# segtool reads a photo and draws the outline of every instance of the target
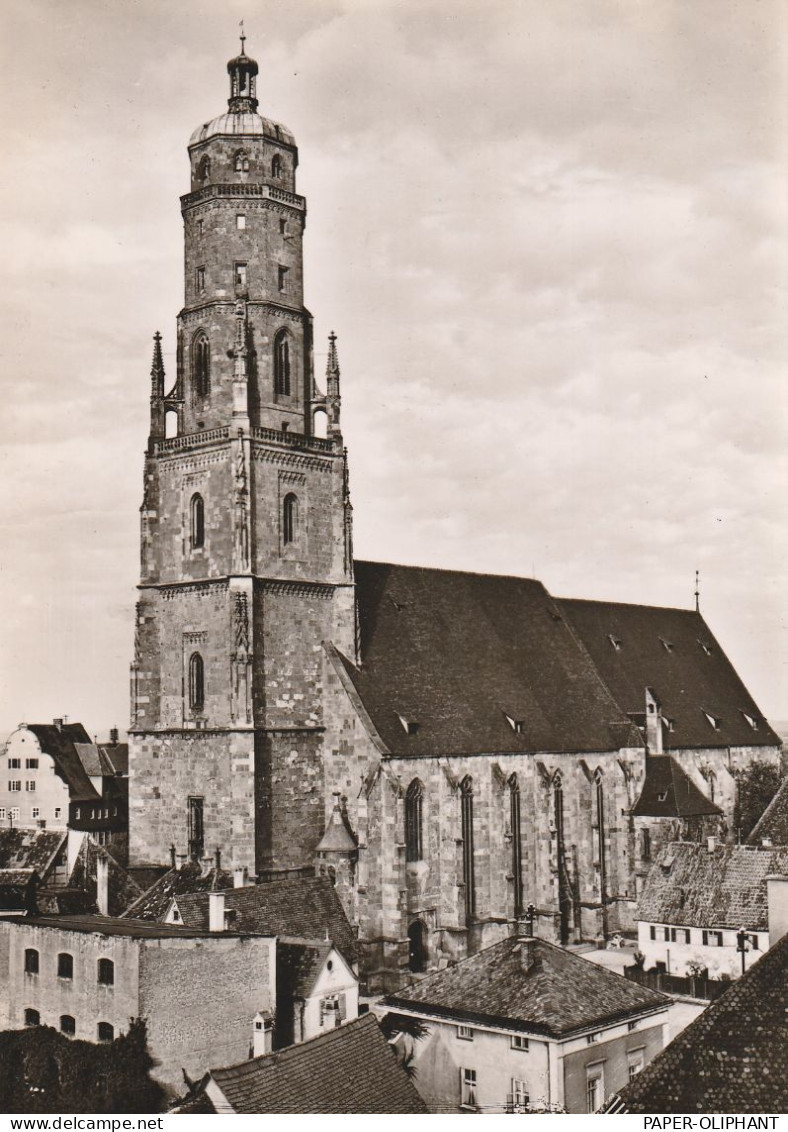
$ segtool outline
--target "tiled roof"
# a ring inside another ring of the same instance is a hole
[[[108,743],[110,744],[100,745],[99,749],[111,768],[110,773],[124,775],[128,774],[128,743]]]
[[[682,817],[712,815],[718,815],[723,812],[702,793],[673,757],[668,755],[649,755],[646,759],[646,776],[642,790],[633,810],[634,816]]]
[[[768,952],[653,1059],[609,1104],[608,1111],[618,1113],[782,1113],[788,1111],[788,949],[788,935],[776,943]]]
[[[648,922],[706,928],[766,930],[768,926],[767,896],[765,878],[771,873],[785,873],[788,869],[788,848],[771,850],[744,846],[717,845],[711,852],[704,843],[675,842],[665,846],[649,870],[638,903],[638,919]]]
[[[619,975],[539,938],[520,938],[512,936],[410,986],[385,999],[386,1006],[495,1026],[562,1037],[575,1031],[605,1026],[624,1019],[666,1008],[670,1001],[662,994],[629,982]]]
[[[359,562],[355,566],[361,645],[361,667],[343,658],[344,670],[387,750],[397,754],[428,756],[465,753],[497,753],[531,751],[596,751],[643,744],[641,735],[602,683],[589,657],[545,588],[535,580]]]
[[[40,927],[111,936],[127,936],[133,938],[214,938],[220,933],[212,933],[178,925],[163,924],[124,917],[107,917],[99,915],[77,915],[40,916],[28,916],[23,923]],[[223,935],[238,935],[234,931]]]
[[[558,603],[590,654],[603,680],[624,713],[639,714],[645,711],[645,687],[653,688],[661,704],[663,715],[672,722],[672,730],[664,729],[664,748],[681,748],[780,745],[779,736],[771,729],[700,614],[696,611],[593,601],[560,599]],[[718,730],[710,723],[706,713],[718,721]],[[755,730],[747,720],[747,715],[757,725]]]
[[[65,843],[67,835],[65,831],[17,828],[0,829],[0,869],[34,869],[41,880],[44,880],[58,853]]]
[[[769,839],[773,845],[782,846],[788,846],[788,778],[782,784],[778,791],[751,832],[747,840],[749,845],[760,845],[764,839]]]
[[[205,931],[208,927],[207,904],[207,893],[216,889],[230,889],[233,883],[231,875],[221,870],[217,873],[214,867],[204,874],[199,864],[188,862],[180,868],[171,869],[162,876],[124,911],[124,916],[153,921],[159,921],[164,919],[173,897],[190,893],[205,892]]]
[[[225,892],[225,909],[235,912],[234,931],[273,936],[295,937],[308,940],[324,940],[327,936],[349,962],[355,962],[357,951],[356,937],[330,879],[326,877],[295,877],[232,889]],[[208,928],[208,892],[178,896],[177,904],[183,923],[195,927]]]
[[[132,877],[115,859],[106,849],[98,845],[91,836],[84,836],[69,879],[70,886],[85,891],[95,910],[97,897],[97,861],[100,856],[108,863],[108,905],[110,916],[120,916],[135,901],[142,895],[141,890]]]
[[[59,726],[52,724],[27,724],[27,729],[35,735],[42,750],[53,758],[59,773],[69,788],[69,796],[72,801],[97,800],[100,796],[93,787],[81,761],[75,744],[91,744],[90,737],[81,723],[72,723]]]
[[[226,1068],[211,1070],[211,1077],[236,1114],[425,1114],[427,1108],[381,1032],[373,1014],[367,1014],[306,1042]]]
[[[287,989],[288,997],[301,999],[309,997],[316,981],[333,947],[331,942],[310,941],[278,938],[276,946],[277,984],[281,983]]]

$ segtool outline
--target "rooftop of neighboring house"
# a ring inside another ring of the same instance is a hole
[[[53,830],[17,827],[0,829],[0,869],[33,869],[41,881],[45,879],[66,842],[67,834],[65,830]]]
[[[554,599],[537,580],[357,561],[355,570],[359,617],[361,665],[339,656],[338,673],[383,753],[424,756],[534,752],[589,752],[645,745],[639,722],[645,708],[645,688],[654,688],[673,730],[664,729],[666,744],[673,747],[759,746],[779,743],[701,617],[694,611]]]
[[[769,840],[774,846],[788,846],[788,779],[787,777],[751,832],[747,840],[749,845],[761,845],[764,840]]]
[[[788,936],[783,937],[645,1067],[606,1107],[606,1113],[781,1113],[788,1109],[788,1017],[785,1004],[788,993]]]
[[[311,996],[317,981],[334,949],[334,945],[329,941],[314,941],[285,938],[277,938],[276,952],[277,962],[277,983],[286,988],[292,998],[305,999]]]
[[[767,875],[788,872],[788,848],[769,849],[718,844],[712,838],[710,843],[673,842],[663,848],[647,874],[638,904],[638,919],[647,922],[713,929],[746,929],[764,931],[768,929]]]
[[[578,1032],[604,1028],[628,1019],[666,1010],[670,1000],[660,993],[640,986],[569,951],[539,938],[511,936],[384,999],[387,1007],[469,1023],[563,1038]]]
[[[210,1071],[210,1077],[234,1113],[259,1114],[425,1114],[428,1110],[405,1071],[394,1055],[372,1014],[367,1014],[310,1040],[236,1065]]]
[[[644,712],[644,687],[655,689],[666,724],[662,731],[665,749],[737,746],[779,746],[780,740],[762,714],[698,611],[585,600],[559,599],[559,605],[592,658],[598,672],[623,711],[634,716]]]
[[[649,755],[646,760],[646,775],[640,795],[632,811],[635,816],[674,817],[710,816],[722,814],[722,810],[707,798],[671,755]]]
[[[92,784],[79,755],[77,744],[91,746],[91,738],[81,723],[67,723],[58,721],[51,724],[25,724],[26,729],[35,735],[41,750],[53,759],[58,773],[68,787],[70,800],[75,801],[97,801],[100,796]]]
[[[205,928],[208,922],[207,909],[207,895],[210,891],[231,889],[233,882],[232,876],[216,866],[215,862],[209,866],[190,861],[168,870],[126,908],[122,915],[149,921],[163,921],[174,897],[180,897],[188,893],[204,892],[206,901]]]
[[[75,743],[75,748],[86,773],[91,777],[110,777],[125,776],[128,772],[128,745],[117,743],[112,744],[82,743]]]
[[[330,940],[350,963],[357,958],[357,939],[329,877],[308,877],[294,877],[225,890],[225,910],[234,913],[233,930],[245,933],[294,937],[304,940]],[[197,928],[208,928],[209,892],[204,890],[186,895],[177,894],[176,905],[183,924]]]
[[[180,925],[163,924],[154,922],[123,917],[113,917],[97,915],[67,915],[45,916],[27,916],[23,922],[25,926],[54,929],[106,936],[122,936],[139,939],[188,938],[216,938],[239,935],[234,931],[219,933],[195,929]]]

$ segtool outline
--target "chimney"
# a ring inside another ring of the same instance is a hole
[[[709,854],[713,854],[716,849],[716,837],[712,836],[707,836],[707,849]]]
[[[187,863],[188,858],[188,854],[184,853],[177,853],[176,856],[177,864],[177,868],[180,870],[184,869]]]
[[[202,858],[201,865],[201,875],[206,876],[210,873],[213,867],[214,863],[213,857],[207,856]]]
[[[241,888],[247,885],[248,881],[248,876],[247,869],[244,865],[243,867],[238,867],[234,869],[233,878],[233,888]]]
[[[646,712],[646,737],[647,755],[661,755],[663,751],[663,731],[661,705],[653,689],[647,686],[645,690]]]
[[[171,869],[175,869],[177,859],[175,845],[171,843],[170,850],[170,865]]]
[[[53,718],[53,725],[58,729],[56,730],[61,731],[63,726],[63,722],[64,722],[63,718]]]
[[[219,847],[216,847],[215,851],[214,860],[214,866],[217,874],[217,876],[221,868],[221,851]]]
[[[111,746],[117,746],[119,736],[119,732],[117,727],[110,728],[109,737],[109,741]]]
[[[523,972],[528,973],[533,969],[537,961],[536,956],[536,947],[533,937],[519,940],[520,961]]]
[[[97,906],[99,915],[109,916],[109,893],[108,889],[109,885],[109,866],[108,859],[103,853],[98,853],[96,860],[97,892]]]
[[[773,946],[788,933],[788,877],[780,874],[771,874],[766,877],[768,918],[769,948]]]
[[[258,1013],[253,1020],[253,1057],[261,1056],[272,1052],[272,1041],[273,1031],[272,1020],[268,1014]]]
[[[225,929],[225,895],[224,891],[210,891],[209,894],[209,932],[223,932]]]

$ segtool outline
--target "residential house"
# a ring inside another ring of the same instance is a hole
[[[277,989],[274,1045],[279,1048],[308,1040],[327,1030],[358,1017],[358,978],[337,947],[329,941],[299,940],[286,937],[276,939]]]
[[[254,1114],[424,1114],[428,1111],[412,1082],[390,1048],[373,1014],[366,1015],[303,1043],[274,1053],[210,1071],[193,1095],[174,1110],[178,1112],[200,1112]]]
[[[660,1113],[664,1114],[721,1113],[754,1114],[787,1112],[788,1106],[788,956],[788,914],[773,926],[780,938],[730,988],[685,1029],[640,1074],[613,1097],[604,1111],[611,1114]],[[788,886],[788,880],[782,877],[781,884]]]
[[[269,1029],[275,1002],[275,940],[225,931],[203,931],[130,919],[98,916],[35,916],[0,921],[0,1029],[19,1029],[25,1026],[50,1025],[66,1034],[94,1041],[109,1041],[127,1029],[130,1018],[146,1018],[149,1049],[154,1060],[153,1076],[172,1091],[182,1086],[184,1071],[192,1078],[200,1077],[210,1063],[239,1060],[249,1055],[261,1030]]]
[[[638,949],[645,957],[646,970],[659,965],[669,974],[684,976],[707,970],[711,978],[738,978],[743,971],[740,932],[744,931],[744,966],[753,963],[774,941],[770,918],[770,903],[784,895],[784,888],[769,883],[768,877],[788,871],[788,847],[772,849],[720,844],[712,837],[705,843],[675,842],[664,847],[650,869],[641,894],[638,910]]]
[[[55,719],[52,724],[22,724],[9,736],[4,749],[5,774],[0,781],[0,824],[10,826],[73,829],[90,833],[98,843],[110,849],[121,864],[126,862],[128,847],[128,746],[117,741],[117,731],[113,730],[109,744],[94,743],[82,724]]]
[[[610,971],[540,938],[511,936],[386,998],[383,1005],[396,1015],[420,1021],[426,1032],[415,1040],[403,1024],[399,1045],[414,1063],[416,1084],[431,1112],[516,1112],[556,1106],[572,1113],[596,1112],[606,1099],[662,1050],[669,1000],[660,993],[636,985]]]

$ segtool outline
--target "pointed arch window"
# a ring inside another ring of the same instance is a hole
[[[196,652],[191,655],[189,663],[189,706],[193,712],[202,711],[205,702],[204,685],[204,663],[200,654]]]
[[[523,910],[523,881],[522,858],[521,805],[519,782],[516,774],[512,774],[508,782],[509,790],[511,841],[511,864],[514,892],[514,915],[516,919],[522,918]]]
[[[410,784],[407,790],[405,800],[405,827],[406,861],[419,861],[423,859],[422,820],[423,786],[418,779],[414,779]]]
[[[192,496],[190,507],[190,531],[191,545],[193,549],[204,547],[205,536],[204,517],[204,501],[202,496],[198,492]]]
[[[283,503],[283,543],[286,545],[291,544],[295,541],[298,530],[298,500],[295,494],[290,493],[285,496]]]
[[[277,395],[289,396],[291,392],[290,367],[290,347],[289,336],[285,330],[280,330],[276,336],[274,342],[274,388]]]
[[[234,167],[235,171],[244,173],[249,172],[250,166],[250,158],[248,152],[244,150],[240,150],[236,152],[234,159]]]
[[[461,823],[463,879],[464,889],[464,901],[466,921],[472,920],[475,910],[475,883],[474,860],[473,823],[473,784],[471,776],[465,776],[460,785]]]
[[[271,174],[273,178],[279,178],[282,176],[283,168],[282,158],[279,154],[275,154],[272,160],[271,167]]]
[[[606,850],[605,845],[606,831],[604,785],[603,776],[601,770],[597,769],[594,776],[596,821],[597,829],[597,848],[600,885],[600,898],[604,914],[606,895]]]
[[[209,180],[211,172],[211,165],[210,158],[206,155],[199,161],[197,172],[197,178],[202,184]]]
[[[210,348],[208,336],[201,330],[194,338],[192,346],[192,385],[195,397],[206,398],[210,392]]]

